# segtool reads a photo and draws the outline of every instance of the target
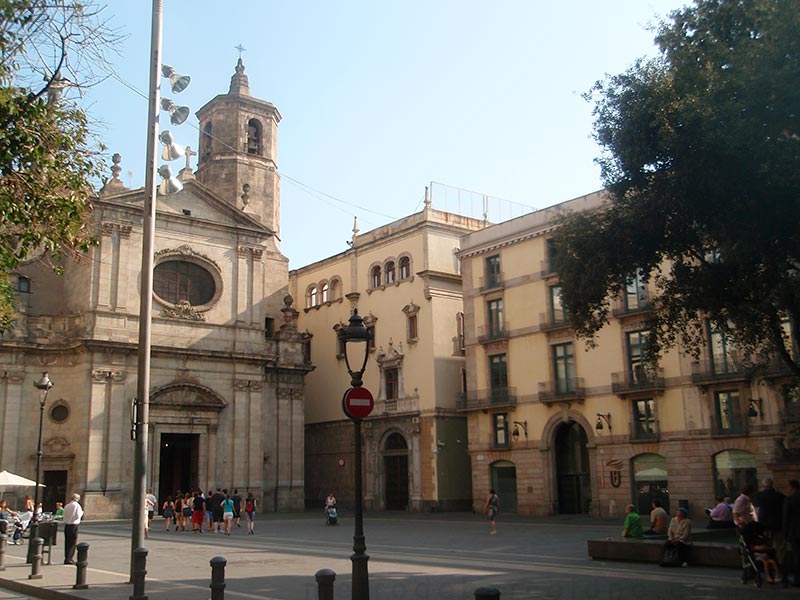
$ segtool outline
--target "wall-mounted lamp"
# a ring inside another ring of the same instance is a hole
[[[611,421],[611,414],[609,413],[604,414],[600,413],[597,413],[597,419],[595,427],[596,431],[602,431],[604,428],[603,421],[608,428],[610,434],[612,430]]]
[[[522,428],[526,441],[528,438],[527,425],[527,421],[521,422],[517,421],[513,421],[514,426],[512,432],[512,437],[516,442],[520,436],[520,428]]]
[[[751,398],[748,403],[748,417],[751,418],[759,417],[763,420],[763,401],[760,397],[758,398]]]

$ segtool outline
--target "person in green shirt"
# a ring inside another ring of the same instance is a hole
[[[623,527],[622,537],[639,538],[643,538],[643,529],[640,515],[636,511],[634,504],[629,504],[626,508],[626,514]]]
[[[63,519],[64,508],[63,507],[63,503],[59,502],[56,502],[56,509],[53,515],[53,520],[60,521]]]

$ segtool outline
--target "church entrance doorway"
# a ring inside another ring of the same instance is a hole
[[[44,512],[51,512],[55,511],[55,503],[60,502],[64,504],[68,503],[67,494],[67,480],[68,472],[65,470],[45,470],[43,476],[43,483],[46,486],[43,491],[42,506]]]
[[[587,444],[587,436],[583,427],[575,421],[571,421],[560,426],[555,433],[556,472],[558,501],[558,512],[562,514],[588,514],[591,502],[591,489],[589,459]]]
[[[400,433],[394,432],[387,437],[383,453],[385,481],[385,504],[386,510],[407,510],[409,502],[408,459],[408,449],[406,441]]]
[[[496,492],[499,497],[500,511],[507,513],[517,513],[517,481],[515,464],[509,461],[502,460],[494,462],[491,466],[491,477],[492,487]]]
[[[161,513],[161,507],[168,496],[174,496],[178,490],[185,492],[198,489],[199,434],[167,433],[162,433],[160,443],[160,462],[158,487],[159,495],[158,512]]]

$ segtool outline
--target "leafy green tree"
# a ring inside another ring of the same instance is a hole
[[[0,332],[10,327],[11,297],[7,292],[8,274],[33,252],[43,252],[57,260],[65,249],[77,252],[85,251],[94,241],[88,222],[93,183],[100,175],[100,147],[91,137],[86,113],[69,97],[99,79],[98,72],[107,71],[105,52],[119,37],[101,18],[101,11],[89,4],[62,0],[0,0],[0,276],[5,292],[0,294]]]
[[[724,331],[747,361],[763,365],[776,356],[799,377],[800,327],[800,28],[800,9],[796,0],[695,0],[694,5],[672,13],[657,29],[658,59],[638,62],[624,73],[598,81],[586,97],[595,102],[594,135],[604,151],[598,160],[609,195],[607,207],[594,213],[567,215],[558,231],[556,264],[561,280],[563,302],[578,335],[591,339],[608,320],[611,299],[621,297],[631,276],[640,271],[654,288],[653,309],[648,318],[652,332],[649,359],[678,344],[698,357],[707,337],[706,319]]]

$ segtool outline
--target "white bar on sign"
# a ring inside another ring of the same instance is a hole
[[[367,399],[356,399],[350,398],[349,402],[351,406],[369,406],[371,402]]]

